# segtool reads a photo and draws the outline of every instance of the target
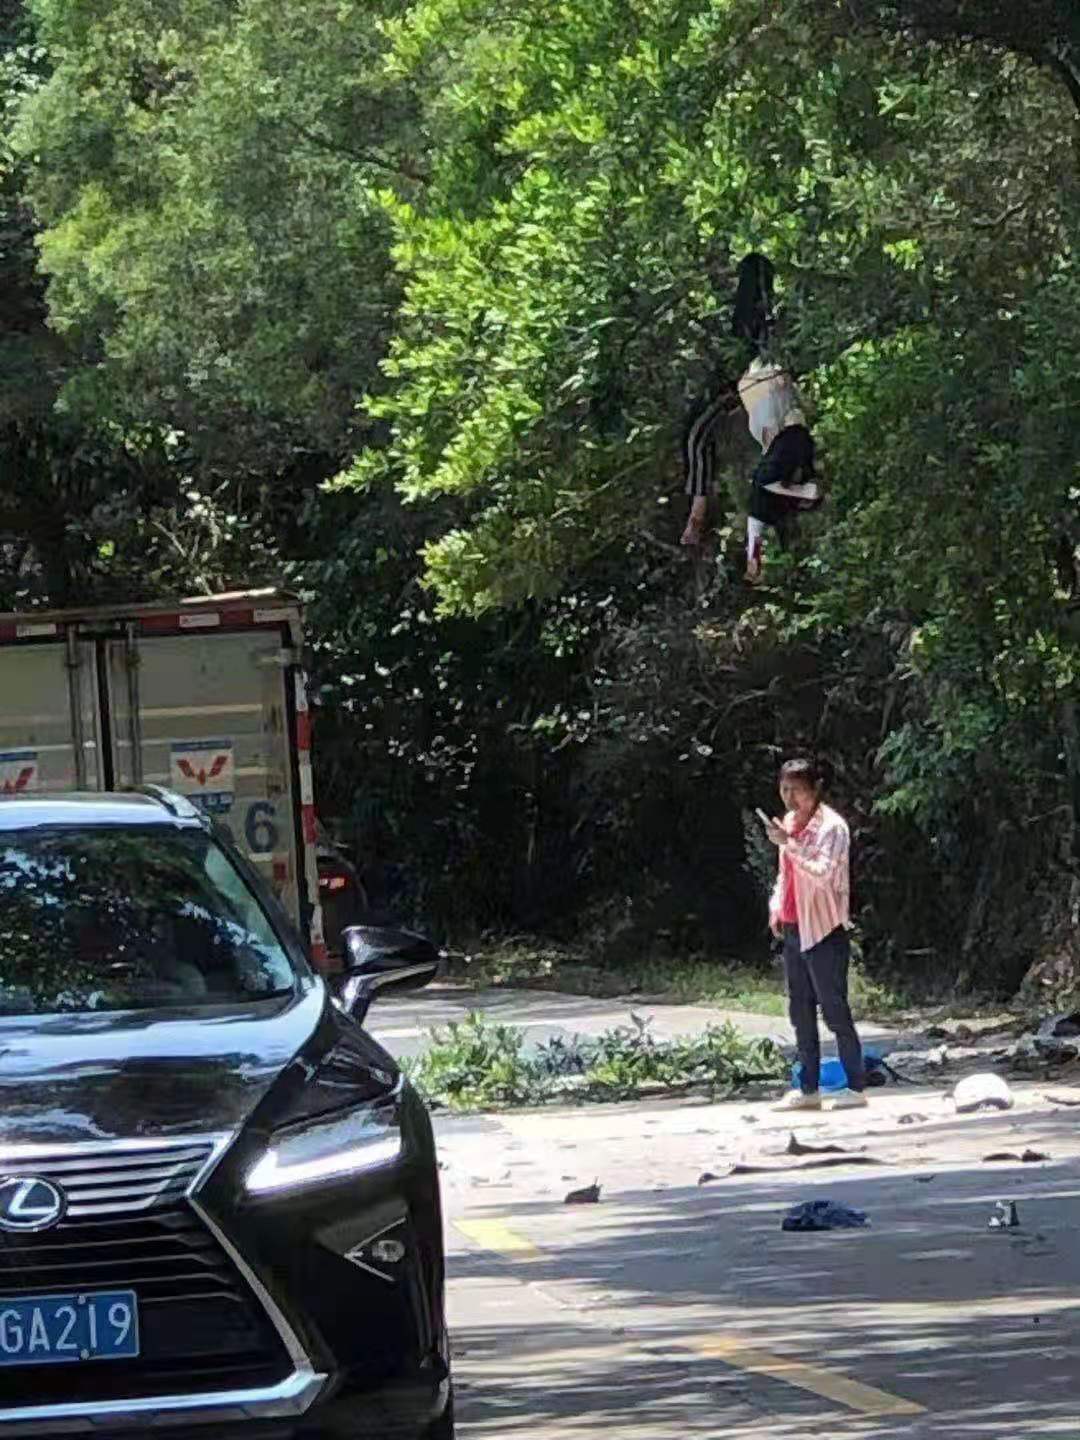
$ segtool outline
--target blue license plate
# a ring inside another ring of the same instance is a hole
[[[133,1358],[139,1355],[139,1331],[136,1293],[129,1291],[119,1291],[6,1299],[0,1299],[0,1367],[7,1366]]]

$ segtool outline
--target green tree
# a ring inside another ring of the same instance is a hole
[[[31,0],[48,61],[18,109],[16,197],[31,196],[63,364],[52,383],[98,478],[67,508],[44,502],[78,538],[77,572],[97,584],[156,585],[194,566],[209,584],[253,545],[260,570],[287,555],[314,602],[340,810],[350,809],[359,759],[400,815],[444,814],[450,886],[462,854],[534,854],[539,794],[558,842],[610,893],[620,885],[603,846],[672,827],[687,794],[724,783],[737,801],[797,742],[831,750],[860,830],[866,927],[897,951],[948,947],[948,973],[968,977],[990,941],[984,972],[1010,983],[1066,918],[1080,831],[1080,762],[1076,715],[1076,395],[1078,19],[1070,1],[777,0],[573,0],[559,7],[474,0],[158,4]],[[749,445],[734,441],[726,458],[720,557],[695,591],[674,554],[679,432],[690,399],[737,375],[746,358],[727,326],[736,263],[753,247],[774,259],[782,293],[776,354],[801,375],[826,460],[830,502],[790,555],[769,560],[770,593],[748,600],[734,578]],[[104,507],[112,446],[128,460],[116,514]],[[634,887],[672,860],[641,843]],[[500,804],[477,824],[478,775]],[[153,519],[128,501],[154,483]],[[21,271],[40,315],[40,282]],[[314,493],[337,470],[338,494]]]
[[[51,323],[93,362],[68,382],[66,403],[179,428],[215,462],[280,465],[289,451],[341,455],[364,443],[366,431],[354,414],[356,397],[373,381],[394,316],[397,287],[388,258],[388,220],[374,193],[375,182],[415,189],[420,166],[408,92],[381,79],[379,9],[341,1],[255,0],[240,7],[222,0],[155,6],[112,0],[88,12],[63,0],[32,0],[52,74],[22,110],[21,148],[34,157],[30,192],[43,225],[42,261],[50,280]]]

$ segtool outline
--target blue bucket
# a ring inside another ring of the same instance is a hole
[[[820,1074],[820,1089],[825,1092],[835,1092],[849,1087],[847,1074],[840,1060],[834,1056],[822,1060]],[[882,1056],[875,1050],[866,1047],[864,1051],[864,1066],[870,1085],[875,1083],[870,1077],[874,1075],[883,1079],[885,1075]],[[803,1067],[801,1063],[797,1063],[792,1070],[792,1081],[795,1089],[800,1089]]]

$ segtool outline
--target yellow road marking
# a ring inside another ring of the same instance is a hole
[[[787,1357],[779,1356],[748,1346],[735,1337],[713,1335],[691,1343],[700,1355],[717,1359],[752,1374],[774,1378],[840,1404],[867,1416],[912,1415],[925,1413],[924,1407],[832,1372]]]
[[[454,1226],[462,1234],[484,1248],[501,1254],[537,1258],[541,1252],[532,1242],[500,1221],[492,1220],[454,1220]]]
[[[736,1337],[727,1335],[708,1335],[685,1342],[691,1350],[703,1357],[716,1359],[748,1373],[776,1379],[869,1417],[916,1415],[926,1413],[923,1406],[822,1368],[788,1357],[776,1355],[748,1345]],[[452,1222],[456,1230],[482,1248],[501,1255],[522,1259],[537,1259],[543,1254],[539,1246],[500,1220],[478,1219],[457,1219]],[[624,1342],[618,1350],[637,1348]]]

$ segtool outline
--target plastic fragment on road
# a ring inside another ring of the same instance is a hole
[[[993,1231],[1021,1228],[1016,1201],[998,1201],[995,1208],[996,1213],[991,1216],[988,1222],[988,1228]]]
[[[969,1114],[984,1110],[1008,1111],[1014,1106],[1014,1099],[1008,1084],[998,1075],[988,1073],[969,1076],[958,1082],[953,1091],[953,1099],[957,1113]]]
[[[595,1204],[599,1202],[601,1191],[600,1183],[595,1183],[591,1186],[570,1192],[566,1195],[564,1203],[568,1205]]]
[[[782,1223],[782,1230],[789,1232],[816,1232],[843,1229],[867,1228],[870,1223],[866,1213],[838,1202],[823,1199],[801,1203],[788,1212]]]

